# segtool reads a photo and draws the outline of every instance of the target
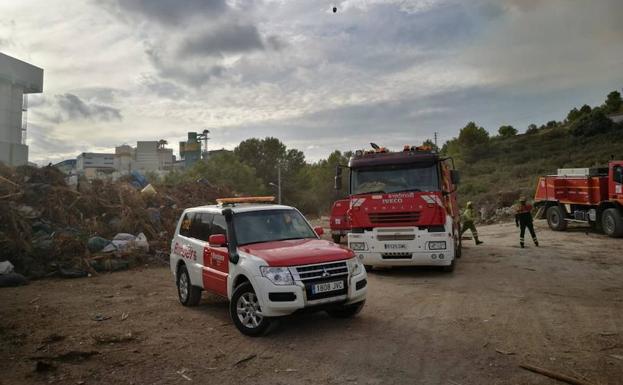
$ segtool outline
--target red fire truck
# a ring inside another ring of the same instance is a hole
[[[557,175],[544,176],[539,178],[535,194],[535,206],[539,207],[537,218],[547,218],[548,224],[552,230],[561,231],[565,230],[569,222],[587,223],[597,229],[602,229],[605,234],[612,237],[623,237],[623,161],[611,161],[606,168],[588,168],[558,169]]]
[[[349,161],[347,168],[349,172],[349,197],[334,203],[330,221],[330,225],[334,240],[339,241],[342,235],[347,234],[348,245],[368,267],[377,266],[433,265],[441,266],[450,271],[454,269],[455,260],[461,253],[459,210],[456,201],[456,186],[459,181],[459,174],[454,168],[452,159],[441,156],[427,147],[405,146],[403,151],[392,152],[373,144],[374,151],[356,151]],[[342,165],[336,169],[335,188],[341,189]]]

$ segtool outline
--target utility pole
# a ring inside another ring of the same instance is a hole
[[[277,163],[277,169],[278,173],[277,177],[278,197],[278,204],[282,204],[282,194],[281,175],[281,168],[279,163]]]
[[[438,147],[437,142],[437,132],[434,132],[434,141],[435,149],[439,148]]]

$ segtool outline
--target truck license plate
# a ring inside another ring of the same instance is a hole
[[[406,246],[408,245],[404,244],[384,244],[385,251],[386,250],[402,250],[407,248]]]
[[[344,281],[334,281],[330,282],[326,282],[312,285],[312,294],[316,294],[321,293],[335,291],[344,289]]]

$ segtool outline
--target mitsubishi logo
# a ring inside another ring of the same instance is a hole
[[[323,270],[322,277],[325,278],[330,276],[331,274],[325,269],[327,268],[323,268]]]

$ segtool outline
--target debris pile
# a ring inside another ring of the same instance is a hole
[[[40,168],[25,166],[14,168],[0,165],[0,261],[10,261],[17,272],[32,278],[54,275],[69,277],[83,276],[98,270],[115,270],[126,268],[134,262],[158,255],[167,255],[170,241],[181,211],[187,207],[211,203],[219,196],[227,196],[228,192],[203,183],[187,183],[174,186],[158,185],[145,185],[145,181],[132,176],[116,182],[97,180],[90,182],[82,179],[74,186],[68,185],[62,172],[51,166]]]

